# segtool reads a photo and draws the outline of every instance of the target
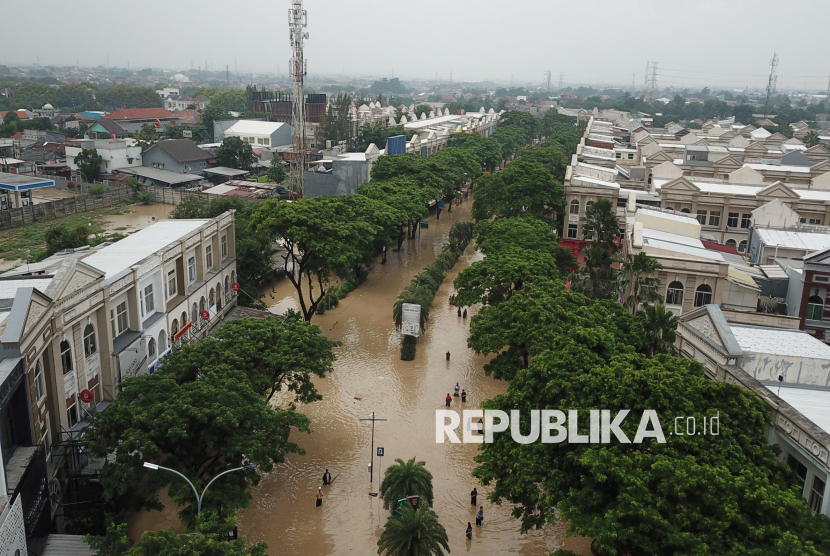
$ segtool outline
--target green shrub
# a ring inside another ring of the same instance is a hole
[[[414,360],[416,352],[416,346],[417,338],[408,335],[404,337],[401,348],[401,360],[405,361],[409,361]]]
[[[98,184],[86,188],[86,193],[89,195],[100,195],[104,193],[104,189],[102,185]]]
[[[68,248],[75,248],[88,245],[89,227],[83,223],[71,228],[63,224],[52,226],[46,230],[45,235],[47,256]]]

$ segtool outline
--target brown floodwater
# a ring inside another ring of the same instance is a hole
[[[585,555],[590,554],[588,538],[565,537],[566,525],[560,522],[522,536],[508,504],[497,506],[486,501],[487,489],[471,476],[477,445],[435,443],[435,410],[444,408],[444,399],[457,382],[468,392],[466,405],[454,398],[453,409],[475,409],[484,400],[506,391],[506,383],[485,377],[482,368],[484,360],[466,347],[470,319],[459,318],[448,302],[455,276],[481,255],[470,246],[443,283],[435,299],[426,330],[418,341],[416,359],[409,362],[400,361],[400,335],[392,322],[392,306],[399,293],[421,269],[439,254],[452,222],[469,220],[469,200],[449,214],[445,210],[437,223],[433,214],[429,226],[414,240],[406,240],[400,253],[389,252],[387,265],[375,264],[367,281],[343,300],[338,307],[312,319],[328,337],[341,341],[332,375],[315,383],[324,400],[300,407],[311,419],[313,434],[291,437],[307,451],[305,456],[290,456],[285,464],[279,465],[252,490],[252,505],[239,513],[239,531],[253,541],[267,541],[269,555],[303,555],[376,554],[379,535],[390,512],[383,509],[381,500],[368,494],[378,490],[379,476],[398,458],[423,460],[433,476],[434,509],[447,532],[452,553],[547,555],[560,547]],[[181,531],[176,508],[168,505],[163,512],[145,512],[131,519],[130,535],[136,538],[146,529],[172,528]],[[283,279],[263,292],[272,312],[279,313],[298,304],[296,294],[288,280]],[[477,486],[485,518],[483,527],[475,527],[472,541],[465,540],[466,523],[476,521],[468,493]],[[368,467],[372,452],[372,424],[363,420],[373,413],[383,421],[375,424],[374,446],[386,449],[384,458],[374,458],[374,480],[370,485]],[[315,508],[315,495],[326,467],[337,480],[325,487],[323,507]],[[452,353],[450,363],[444,359],[448,350]]]
[[[102,216],[102,220],[107,233],[117,232],[125,234],[130,234],[143,229],[161,220],[168,220],[171,212],[175,209],[175,205],[167,204],[155,203],[148,205],[137,203],[128,206],[125,210],[130,211],[123,214],[107,215]]]

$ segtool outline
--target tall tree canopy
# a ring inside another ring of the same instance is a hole
[[[564,190],[562,184],[556,180],[546,167],[536,162],[527,162],[520,158],[498,173],[482,177],[473,191],[473,203],[472,216],[477,220],[486,220],[494,216],[511,216],[530,215],[542,218],[552,218],[557,212],[561,213],[564,206]]]
[[[244,170],[248,170],[253,166],[254,159],[251,145],[238,137],[231,136],[224,139],[216,154],[217,162],[222,166]]]
[[[110,88],[103,89],[99,90],[96,97],[99,103],[109,110],[116,110],[122,108],[140,108],[163,107],[163,102],[160,96],[150,87],[137,86],[124,83],[119,83]]]

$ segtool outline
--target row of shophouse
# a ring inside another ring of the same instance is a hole
[[[155,372],[162,358],[177,345],[203,338],[235,304],[236,260],[233,210],[212,219],[162,221],[110,245],[71,250],[0,275],[0,465],[0,500],[10,513],[21,503],[27,537],[39,537],[48,532],[52,523],[61,532],[63,515],[74,506],[91,502],[77,478],[95,478],[97,470],[86,461],[77,437],[89,416],[105,408],[117,394],[119,384],[128,377]]]
[[[830,306],[830,150],[820,145],[806,147],[797,137],[807,134],[800,124],[793,139],[734,122],[708,123],[699,131],[672,124],[665,128],[652,128],[628,113],[588,116],[588,126],[564,178],[566,208],[561,242],[578,254],[585,245],[582,230],[586,210],[599,199],[607,199],[616,208],[623,256],[644,252],[663,265],[657,275],[666,308],[680,317],[676,346],[681,357],[701,361],[710,379],[732,383],[756,392],[770,408],[769,442],[781,446],[780,459],[790,466],[811,509],[830,516],[830,421],[825,410],[830,402]]]

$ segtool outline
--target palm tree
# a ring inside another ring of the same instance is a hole
[[[378,542],[378,555],[386,551],[386,556],[444,556],[445,552],[449,555],[448,537],[445,529],[438,521],[437,514],[423,504],[415,511],[407,503],[400,511],[389,518]]]
[[[807,134],[804,139],[804,144],[808,147],[813,147],[819,143],[819,139],[818,132],[814,130],[810,130]]]
[[[587,249],[584,264],[575,275],[572,281],[572,289],[583,293],[595,299],[602,299],[613,298],[615,294],[616,277],[618,272],[612,266],[614,258],[610,251],[604,246],[595,246]]]
[[[642,303],[649,303],[662,302],[664,298],[656,291],[660,284],[659,279],[653,275],[663,267],[656,259],[649,256],[644,252],[640,252],[635,255],[629,255],[621,270],[621,282],[620,286],[621,294],[626,296],[625,304],[633,314]]]
[[[425,324],[429,317],[429,308],[435,293],[427,287],[422,285],[416,285],[414,288],[411,284],[407,289],[402,292],[393,306],[393,317],[396,327],[400,328],[402,321],[402,306],[404,303],[411,304],[416,304],[421,306],[420,317],[420,326],[422,330],[425,329]]]
[[[646,305],[635,314],[639,326],[643,332],[647,342],[649,355],[657,353],[675,353],[674,343],[676,339],[676,330],[679,318],[662,305]]]
[[[432,475],[425,467],[425,461],[418,462],[413,458],[405,462],[399,458],[387,469],[380,487],[380,495],[384,502],[384,508],[395,510],[397,501],[408,496],[419,495],[424,506],[431,506],[433,500]]]
[[[619,229],[619,225],[614,207],[608,199],[598,199],[589,206],[586,210],[582,228],[583,234],[583,239],[591,241],[594,245],[605,247],[613,252],[617,251],[618,247],[616,239]]]

